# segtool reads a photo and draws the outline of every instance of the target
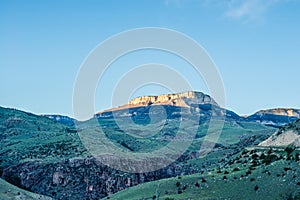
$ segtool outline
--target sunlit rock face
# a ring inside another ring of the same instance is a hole
[[[189,92],[178,93],[174,94],[166,94],[158,96],[144,96],[135,98],[130,101],[129,101],[128,105],[135,106],[157,105],[170,105],[177,106],[188,107],[192,104],[215,104],[216,106],[216,103],[210,96],[200,92],[189,91]]]
[[[130,108],[159,105],[171,106],[186,107],[188,108],[196,104],[209,104],[218,106],[218,105],[214,100],[212,97],[201,92],[191,91],[187,91],[189,92],[185,92],[173,94],[167,94],[156,96],[145,96],[137,97],[129,101],[128,104],[123,105],[116,108],[108,109],[110,110],[105,110],[99,114],[107,112]]]

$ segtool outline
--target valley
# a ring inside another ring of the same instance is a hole
[[[288,197],[298,198],[300,189],[299,152],[298,146],[299,124],[298,117],[287,112],[268,112],[267,116],[258,113],[248,117],[243,117],[229,110],[222,108],[210,97],[199,92],[190,92],[166,97],[138,98],[133,101],[136,106],[123,106],[95,114],[90,120],[80,122],[66,116],[52,115],[45,115],[41,116],[14,109],[0,107],[0,134],[1,143],[0,156],[0,170],[2,184],[14,186],[5,186],[1,195],[7,195],[3,199],[13,199],[18,197],[20,189],[22,194],[29,196],[33,193],[55,199],[199,199],[236,199],[240,196],[244,199],[288,199]],[[183,153],[174,158],[167,155],[157,158],[158,162],[175,159],[174,161],[158,170],[138,173],[129,173],[130,166],[122,170],[105,165],[95,154],[105,158],[110,158],[110,152],[94,152],[93,147],[101,145],[102,139],[97,138],[100,131],[112,144],[126,153],[146,153],[159,150],[171,143],[177,138],[178,132],[182,135],[176,144],[179,149],[184,149]],[[293,132],[294,137],[288,137],[289,141],[282,142],[282,136]],[[183,141],[192,136],[191,144],[185,149]],[[214,136],[221,126],[221,131],[216,140]],[[267,140],[276,141],[277,146]],[[6,194],[15,194],[10,197]],[[158,101],[150,103],[153,99]]]

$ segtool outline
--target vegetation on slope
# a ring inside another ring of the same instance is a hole
[[[259,143],[270,135],[275,130],[257,123],[240,121],[233,119],[226,119],[222,133],[212,152],[206,158],[199,158],[199,150],[206,135],[209,123],[205,118],[200,121],[188,120],[182,131],[188,132],[198,126],[198,130],[191,146],[176,162],[165,168],[152,173],[134,174],[126,173],[109,168],[93,159],[81,142],[79,134],[96,130],[101,127],[105,134],[112,142],[123,150],[135,152],[146,152],[158,149],[167,144],[176,135],[180,121],[180,116],[172,117],[166,121],[161,129],[162,124],[159,120],[150,126],[139,126],[149,124],[148,118],[141,117],[136,118],[138,125],[127,126],[126,131],[117,126],[116,120],[122,120],[127,119],[121,117],[116,119],[108,118],[101,118],[80,123],[77,130],[42,116],[38,116],[13,109],[0,108],[0,126],[1,136],[0,162],[2,178],[21,188],[58,199],[78,198],[97,199],[107,196],[131,186],[146,182],[170,177],[188,175],[196,173],[206,173],[219,166],[223,166],[229,161],[230,157],[239,153],[244,147]],[[149,137],[134,137],[134,134],[153,134]]]
[[[300,172],[299,151],[292,152],[273,149],[255,149],[250,151],[245,150],[235,156],[223,167],[213,169],[206,173],[199,173],[192,175],[180,177],[170,178],[143,184],[130,188],[124,190],[116,194],[106,198],[107,199],[119,200],[123,199],[134,200],[162,199],[162,200],[212,199],[275,199],[300,199]]]
[[[29,192],[25,190],[19,188],[1,179],[0,180],[0,200],[14,200],[18,199],[22,200],[52,200],[52,198],[37,194]]]

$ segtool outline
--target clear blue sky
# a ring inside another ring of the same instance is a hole
[[[160,27],[173,29],[181,32],[193,38],[206,49],[218,67],[224,83],[227,99],[227,107],[239,114],[250,114],[260,109],[278,107],[300,107],[300,90],[299,86],[300,68],[300,1],[294,0],[202,0],[197,1],[181,0],[159,0],[148,1],[144,0],[118,1],[97,1],[47,0],[43,1],[33,0],[20,1],[10,0],[0,0],[0,106],[12,107],[40,114],[45,113],[57,113],[72,116],[72,100],[73,86],[80,66],[91,50],[108,37],[128,29],[146,27]],[[124,63],[115,63],[117,69],[123,65],[143,64],[151,61],[160,62],[181,66],[181,62],[163,55],[157,56],[157,52],[144,52],[144,54],[124,59]],[[110,104],[109,99],[102,96],[97,93],[96,97],[97,103],[96,107],[97,111],[108,108]],[[152,88],[145,88],[136,94],[160,94],[163,90]],[[207,91],[203,85],[196,85],[195,90]],[[114,80],[114,70],[109,77]],[[112,83],[107,83],[108,92]]]

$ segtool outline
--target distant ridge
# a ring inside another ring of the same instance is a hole
[[[275,108],[271,109],[261,110],[247,117],[246,118],[247,121],[253,121],[261,123],[269,126],[280,127],[286,124],[291,123],[295,121],[300,118],[300,109],[288,108]]]
[[[219,108],[220,113],[218,114],[223,115],[226,111],[226,119],[231,119],[250,122],[256,122],[268,126],[279,128],[285,125],[293,122],[300,118],[300,109],[288,108],[275,108],[271,109],[261,110],[249,116],[242,117],[232,111],[220,107],[214,99],[210,96],[201,92],[195,91],[189,91],[185,92],[171,94],[166,94],[155,96],[142,96],[131,99],[127,104],[123,105],[96,113],[93,117],[112,117],[112,111],[119,111],[115,116],[134,116],[137,114],[144,114],[148,113],[148,109],[152,106],[156,106],[158,105],[167,107],[170,113],[176,113],[181,112],[179,108],[183,108],[185,110],[193,110],[193,114],[206,112],[207,116],[211,116],[212,112],[211,106],[215,106],[215,108]],[[126,109],[131,109],[130,113],[127,112]]]
[[[271,109],[261,110],[254,114],[262,114],[260,115],[267,114],[279,115],[284,116],[295,117],[299,118],[300,116],[300,109],[288,108],[275,108]]]
[[[75,126],[75,122],[76,120],[70,117],[62,115],[56,114],[42,114],[41,116],[47,117],[48,118],[56,122],[69,126]]]

